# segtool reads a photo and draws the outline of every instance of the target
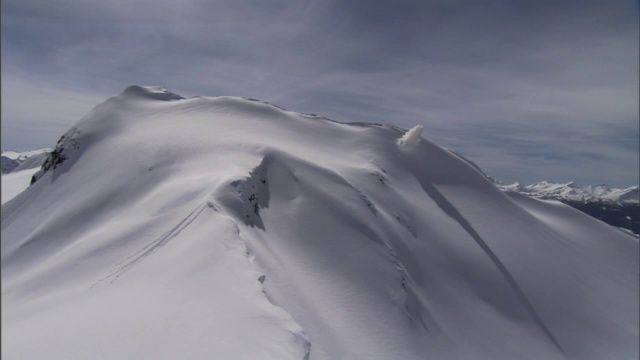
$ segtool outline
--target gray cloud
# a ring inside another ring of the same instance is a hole
[[[44,84],[38,80],[24,76],[17,77],[12,74],[2,74],[2,81],[2,146],[3,150],[17,150],[36,149],[53,146],[58,138],[68,130],[71,125],[80,119],[96,105],[107,98],[107,94],[84,93],[79,91],[64,90],[56,86],[51,86]]]
[[[53,131],[72,124],[80,116],[66,112],[44,98],[52,93],[39,91],[17,106],[5,94],[5,89],[28,86],[55,89],[68,105],[65,109],[84,109],[134,83],[163,85],[184,95],[239,95],[263,99],[294,110],[319,114],[341,121],[365,121],[389,123],[407,128],[422,123],[428,137],[471,158],[495,178],[525,182],[548,178],[620,186],[638,184],[638,5],[632,2],[508,1],[319,1],[296,2],[276,0],[245,1],[163,0],[86,2],[78,0],[47,2],[32,0],[6,0],[2,2],[3,77],[10,76],[11,82],[3,82],[3,144],[27,148],[50,146],[60,134]],[[55,115],[56,126],[51,126],[46,116],[29,115],[28,128],[25,124],[25,107]],[[39,127],[38,137],[26,135]]]

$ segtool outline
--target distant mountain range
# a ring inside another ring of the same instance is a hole
[[[564,183],[557,183],[545,181],[533,184],[521,184],[517,182],[509,184],[494,180],[497,187],[506,192],[515,192],[540,199],[560,201],[602,221],[610,225],[632,231],[637,237],[640,232],[640,186],[634,186],[622,189],[616,188],[610,188],[605,185],[589,186],[580,186],[574,182]],[[2,165],[2,174],[37,168],[43,165],[52,150],[48,149],[40,149],[26,152],[2,151],[1,155]],[[18,194],[11,193],[11,197]],[[17,177],[14,181],[20,181]],[[29,185],[25,184],[24,189]]]
[[[495,183],[502,190],[508,192],[516,192],[540,199],[548,199],[560,201],[613,226],[630,230],[637,235],[640,234],[640,190],[638,186],[629,187],[624,189],[609,188],[605,185],[591,186],[580,186],[572,182],[561,184],[544,181],[534,184],[524,185],[517,183],[509,184]]]
[[[1,174],[2,174],[40,167],[45,161],[52,149],[43,149],[23,152],[7,151],[2,151],[0,157]]]
[[[610,189],[606,185],[590,186],[580,186],[572,182],[561,184],[543,181],[535,184],[525,185],[515,183],[506,185],[499,183],[496,184],[502,191],[514,191],[534,197],[539,198],[571,201],[586,202],[608,202],[624,204],[636,204],[640,203],[640,190],[639,186],[635,186],[622,189]]]

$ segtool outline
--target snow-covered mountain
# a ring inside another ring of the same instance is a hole
[[[26,170],[39,167],[43,164],[48,155],[51,151],[51,149],[42,149],[38,150],[22,152],[8,151],[2,151],[0,157],[2,174],[6,174],[12,172]]]
[[[610,189],[606,185],[590,186],[580,186],[572,182],[561,184],[543,181],[535,184],[523,185],[518,183],[508,184],[496,184],[499,188],[505,191],[514,191],[538,198],[565,200],[588,202],[607,202],[631,204],[636,204],[640,203],[640,186],[635,186],[623,189]]]
[[[522,185],[517,183],[506,185],[497,182],[496,185],[502,190],[508,192],[516,192],[537,198],[558,200],[608,224],[619,228],[629,230],[637,236],[640,236],[640,191],[638,186],[621,189],[610,189],[605,185],[581,187],[572,182],[564,184],[560,184],[544,181],[536,184]]]
[[[421,136],[420,126],[408,131],[391,126],[359,123],[346,124],[285,110],[266,103],[235,97],[198,97],[185,99],[164,89],[133,86],[96,107],[63,136],[30,187],[2,206],[2,357],[8,359],[125,359],[516,359],[634,359],[638,357],[639,245],[635,238],[563,204],[501,191],[470,163]]]
[[[29,185],[33,176],[39,169],[48,157],[52,149],[43,149],[39,150],[23,152],[3,151],[1,155],[2,167],[1,195],[2,205],[26,189]]]

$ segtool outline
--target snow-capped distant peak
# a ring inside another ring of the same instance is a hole
[[[23,152],[9,151],[1,151],[1,171],[3,175],[14,171],[29,169],[41,166],[47,156],[52,150],[48,148],[43,149]]]
[[[585,202],[596,202],[600,201],[609,202],[634,203],[640,203],[640,192],[638,186],[621,189],[616,188],[610,189],[606,185],[588,186],[580,186],[572,181],[567,183],[561,184],[545,181],[534,184],[524,185],[518,183],[508,184],[496,184],[502,191],[516,191],[531,196],[541,198],[552,198],[562,200],[567,200]]]
[[[1,156],[8,158],[12,160],[18,160],[25,159],[44,153],[50,152],[52,150],[49,148],[45,148],[43,149],[20,152],[18,152],[9,150],[1,152]]]

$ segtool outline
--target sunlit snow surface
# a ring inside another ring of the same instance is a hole
[[[269,104],[233,97],[184,99],[165,90],[134,87],[100,105],[68,132],[63,142],[66,160],[2,207],[2,359],[26,359],[324,359],[634,359],[638,357],[638,240],[564,205],[501,192],[477,170],[457,156],[423,138],[406,147],[397,144],[407,131],[384,125],[338,123],[320,117],[285,111]]]
[[[35,168],[12,172],[8,174],[3,174],[1,180],[1,196],[2,204],[6,203],[13,198],[26,189],[30,185],[31,177],[39,170],[39,166]]]

